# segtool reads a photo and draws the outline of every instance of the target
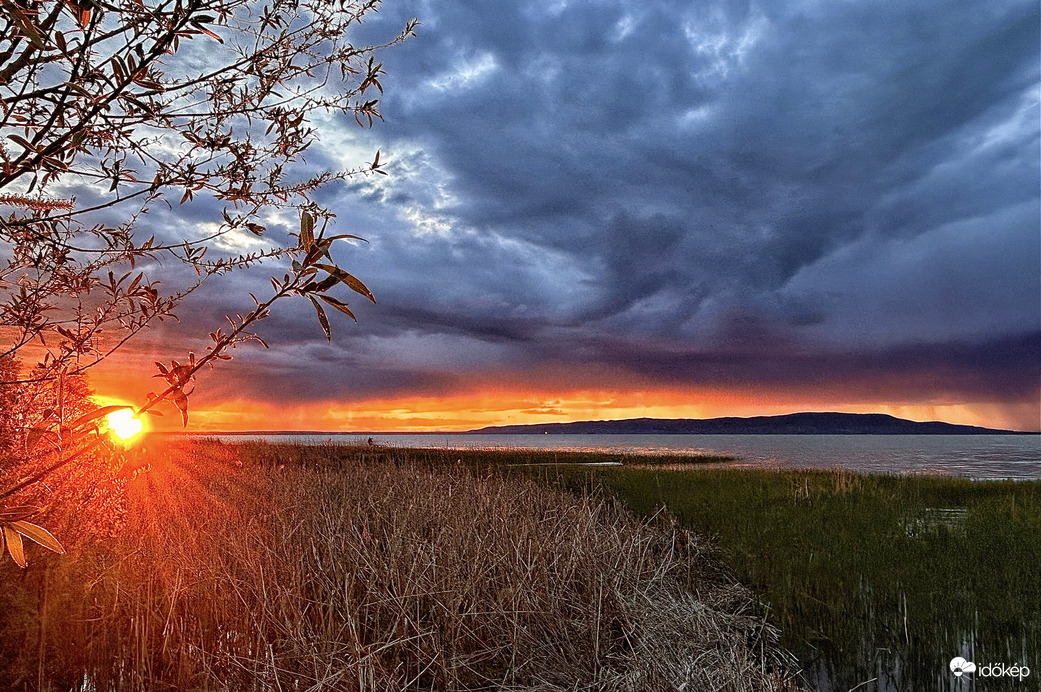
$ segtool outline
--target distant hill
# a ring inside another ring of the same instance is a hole
[[[642,418],[619,420],[521,425],[493,426],[470,431],[475,434],[491,433],[498,434],[783,434],[874,434],[878,435],[925,434],[947,435],[970,434],[1028,434],[1020,432],[938,422],[916,422],[884,414],[808,413],[751,417],[727,417],[707,419],[666,419]]]

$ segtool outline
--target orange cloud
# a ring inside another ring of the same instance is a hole
[[[928,393],[891,377],[867,378],[856,383],[815,381],[784,387],[662,385],[591,364],[592,373],[543,369],[537,373],[488,375],[444,394],[364,396],[352,401],[331,400],[328,394],[315,392],[315,400],[298,399],[290,403],[243,393],[249,390],[235,385],[250,371],[240,368],[224,381],[207,373],[200,377],[199,391],[191,397],[189,431],[297,430],[338,432],[367,431],[410,432],[463,431],[486,426],[635,418],[700,418],[783,414],[801,411],[835,411],[857,413],[885,413],[913,420],[929,420],[1023,430],[1038,430],[1037,403],[969,401],[957,393]],[[91,382],[101,403],[142,405],[149,391],[162,389],[162,380],[152,379],[154,358],[146,353],[128,353],[91,371]],[[180,415],[172,406],[159,406],[164,416],[146,418],[154,430],[181,430]]]
[[[767,415],[806,411],[880,412],[914,420],[936,420],[984,426],[1030,429],[1024,417],[1032,412],[995,404],[938,403],[930,404],[893,404],[881,402],[850,402],[794,397],[782,392],[771,395],[706,390],[698,391],[643,390],[636,391],[592,390],[546,394],[504,391],[451,394],[441,397],[402,397],[351,402],[319,401],[290,405],[239,399],[193,405],[188,431],[300,430],[335,432],[438,432],[463,431],[493,425],[641,418],[696,418]],[[180,419],[171,406],[164,417],[149,419],[153,429],[180,430]],[[103,396],[106,404],[115,399]]]

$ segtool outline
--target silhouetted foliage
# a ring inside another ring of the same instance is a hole
[[[0,457],[5,460],[10,458],[16,446],[17,437],[22,427],[17,415],[20,390],[17,385],[9,384],[0,384]],[[12,382],[18,379],[19,373],[17,360],[11,356],[0,357],[0,382]]]
[[[242,341],[260,339],[250,330],[282,297],[303,296],[311,302],[327,337],[331,330],[323,304],[354,318],[348,303],[331,293],[340,286],[374,300],[366,285],[336,264],[331,251],[334,241],[362,240],[351,234],[326,234],[335,213],[317,204],[314,193],[327,184],[354,176],[384,173],[378,151],[370,162],[350,170],[314,171],[303,156],[318,136],[318,120],[347,116],[364,128],[378,120],[383,70],[376,54],[413,34],[415,20],[380,45],[353,45],[354,27],[379,7],[379,0],[90,0],[0,0],[0,356],[30,358],[38,363],[24,373],[6,365],[0,369],[0,382],[20,387],[65,386],[149,325],[173,315],[181,301],[209,278],[269,261],[278,265],[270,296],[253,298],[253,308],[212,333],[207,353],[157,365],[166,387],[134,410],[136,416],[168,401],[188,423],[188,398],[196,372]],[[57,409],[38,406],[18,433],[5,418],[2,445],[21,434],[23,448],[56,469],[103,444],[98,426],[107,409],[63,419]],[[210,220],[178,229],[145,223],[147,213],[159,209],[175,213],[180,205],[198,205]],[[41,479],[10,474],[0,487],[0,503]],[[263,225],[274,209],[295,210],[300,226],[268,229]],[[171,262],[193,269],[189,282],[170,286]],[[226,251],[258,237],[267,241],[262,249],[240,255]]]

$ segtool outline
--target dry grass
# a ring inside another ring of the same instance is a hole
[[[405,449],[375,457],[356,450],[211,445],[169,449],[129,486],[125,524],[111,537],[83,536],[65,557],[40,556],[23,577],[10,562],[0,567],[3,642],[0,686],[11,689],[176,690],[795,690],[786,660],[776,647],[776,633],[753,613],[750,595],[702,552],[695,536],[663,521],[640,522],[603,497],[578,496],[549,489],[533,481],[410,456]]]

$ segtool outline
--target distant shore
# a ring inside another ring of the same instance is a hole
[[[289,435],[334,436],[449,435],[453,436],[531,434],[684,435],[700,434],[755,435],[1041,435],[1041,431],[1011,430],[933,421],[921,422],[898,418],[887,414],[855,414],[828,412],[808,412],[771,416],[741,417],[725,417],[705,419],[677,419],[643,418],[494,426],[462,431],[396,431],[286,430],[207,431],[188,433],[195,435]],[[175,435],[186,434],[180,431],[169,431],[158,434]]]
[[[1039,434],[1035,433],[956,424],[939,421],[918,422],[899,418],[885,414],[858,414],[827,412],[808,412],[771,416],[741,417],[726,417],[706,419],[665,419],[649,418],[526,425],[493,426],[471,431],[477,434],[728,434],[845,435],[984,435]]]

